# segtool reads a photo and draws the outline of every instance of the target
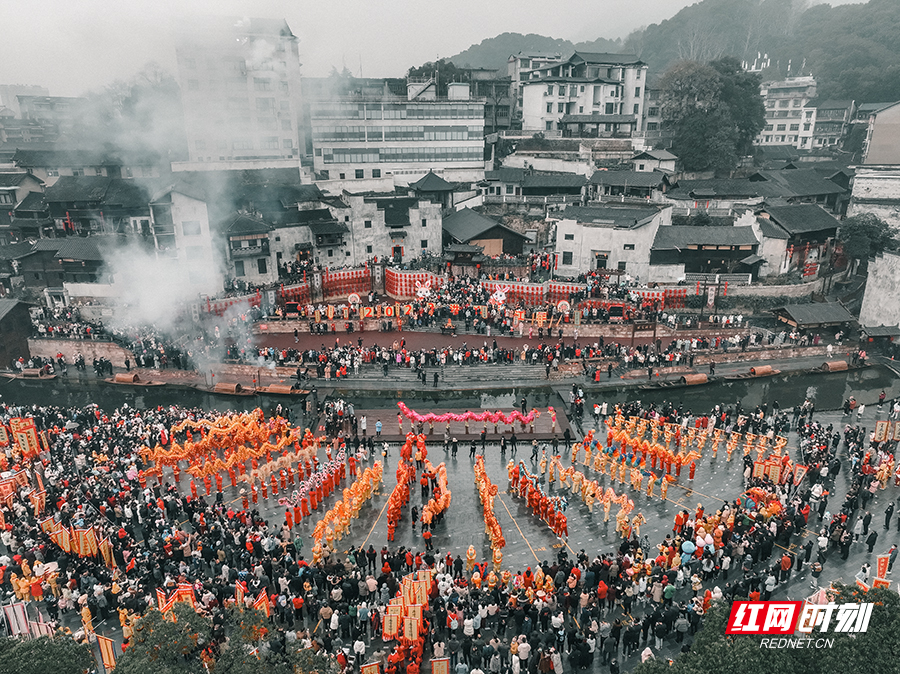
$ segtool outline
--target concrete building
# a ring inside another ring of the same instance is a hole
[[[209,17],[198,30],[179,32],[176,36],[176,58],[185,118],[185,127],[191,163],[269,160],[280,158],[296,158],[298,164],[305,142],[302,136],[298,40],[284,20],[252,18]]]
[[[884,220],[900,233],[900,163],[881,165],[863,165],[857,166],[853,184],[851,197],[847,212],[848,217],[865,213],[871,213]]]
[[[576,52],[565,61],[548,65],[534,71],[528,81],[521,82],[523,129],[538,131],[561,131],[564,136],[581,137],[630,137],[639,129],[643,116],[647,66],[634,55]]]
[[[408,81],[406,98],[390,94],[374,97],[359,95],[310,102],[310,121],[312,129],[313,162],[317,180],[370,180],[392,176],[398,184],[413,182],[432,170],[448,181],[472,181],[482,179],[484,171],[484,148],[485,100],[470,98],[468,83],[450,83],[447,98],[437,98],[434,79]]]
[[[867,281],[859,318],[860,325],[865,327],[886,326],[900,327],[900,254],[890,252],[886,252],[869,261]]]
[[[38,85],[4,84],[0,86],[0,107],[4,107],[10,109],[16,118],[21,119],[21,110],[17,96],[44,97],[49,97],[50,94],[49,89]]]
[[[555,273],[562,277],[577,277],[580,273],[600,269],[617,269],[645,283],[650,279],[650,258],[651,248],[660,227],[671,226],[672,206],[650,205],[625,205],[605,204],[601,206],[569,206],[552,219],[550,243],[557,257],[557,265]]]
[[[654,150],[653,149],[641,151],[632,158],[633,171],[646,172],[661,171],[670,174],[674,174],[678,157],[665,149]]]
[[[840,146],[848,134],[855,110],[855,103],[851,100],[824,100],[814,99],[805,106],[801,133],[797,147],[801,149]],[[806,136],[808,131],[809,111],[813,111],[812,120],[812,137],[808,142]]]
[[[757,145],[789,145],[798,146],[802,125],[808,122],[812,131],[814,109],[809,108],[804,112],[804,107],[815,97],[817,84],[815,79],[810,76],[788,78],[782,81],[762,83],[760,90],[766,109],[765,127],[756,140]],[[804,117],[807,111],[809,122]]]
[[[562,55],[558,53],[552,54],[536,52],[520,52],[508,58],[508,74],[510,78],[510,96],[512,104],[512,116],[513,122],[518,124],[517,128],[521,127],[522,123],[523,89],[523,84],[536,77],[538,72],[549,65],[560,63],[563,59]]]
[[[184,286],[190,288],[199,295],[204,294],[212,295],[220,292],[223,286],[222,259],[218,238],[210,224],[209,196],[183,183],[165,189],[154,195],[150,203],[152,236],[157,257],[167,263],[164,267],[168,273],[177,275]]]

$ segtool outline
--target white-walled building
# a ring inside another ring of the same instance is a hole
[[[520,52],[508,58],[508,74],[511,79],[511,89],[510,93],[512,104],[513,119],[521,119],[521,113],[523,102],[523,84],[535,77],[537,72],[550,65],[559,63],[564,59],[560,53],[550,54],[535,52]]]
[[[650,274],[650,251],[659,227],[671,225],[672,206],[605,204],[591,207],[569,206],[552,219],[553,224],[550,241],[557,256],[556,274],[563,277],[575,277],[581,273],[606,268],[622,271],[639,280],[646,282]]]
[[[529,80],[521,83],[523,129],[538,131],[563,131],[563,135],[582,136],[629,136],[638,130],[642,120],[647,77],[647,66],[634,55],[576,52],[565,61],[548,65],[532,72]]]
[[[200,294],[215,294],[221,291],[223,284],[223,263],[216,234],[212,231],[206,197],[198,194],[188,194],[186,190],[173,187],[155,195],[150,204],[151,226],[157,257],[161,260],[178,262],[164,266],[171,273],[178,274],[183,285]]]
[[[865,327],[888,326],[900,327],[900,254],[886,252],[869,261],[867,281],[859,318],[860,325]]]
[[[422,82],[409,81],[407,98],[389,95],[377,97],[355,96],[310,102],[310,122],[312,129],[313,163],[318,180],[369,180],[393,176],[396,183],[410,183],[433,171],[449,181],[468,181],[482,179],[484,171],[484,99],[470,98],[468,83],[450,84],[447,98],[436,98],[433,79]]]
[[[765,82],[761,84],[760,91],[766,109],[765,126],[755,141],[759,145],[791,145],[800,148],[801,136],[808,139],[806,147],[811,147],[811,140],[813,133],[815,108],[806,108],[808,102],[815,98],[817,85],[816,80],[810,76],[788,78],[782,81]]]
[[[283,19],[207,17],[201,26],[194,25],[176,34],[176,57],[190,159],[191,163],[212,162],[253,161],[280,158],[298,158],[305,143],[300,122],[300,65],[297,39]]]

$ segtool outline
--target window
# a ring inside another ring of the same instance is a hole
[[[292,139],[286,138],[282,140],[282,145],[284,149],[292,149],[293,147]]]
[[[74,176],[84,176],[85,172],[83,168],[79,168],[77,169],[73,169],[72,174]]]
[[[640,80],[642,76],[642,72],[641,70],[637,70],[636,73],[636,79],[639,80]]]
[[[381,169],[372,169],[372,178],[381,178]]]
[[[56,169],[48,169],[47,172],[48,177],[55,177],[59,176],[59,171]]]
[[[199,236],[201,233],[201,225],[199,221],[182,221],[182,231],[184,236]]]
[[[655,117],[659,116],[659,107],[650,107],[647,111],[647,115],[651,117]]]
[[[422,250],[423,249],[427,249],[428,247],[428,240],[426,239],[420,241]]]
[[[554,93],[554,86],[552,85],[548,85],[547,91],[547,95],[548,95],[552,96]]]
[[[658,123],[656,122],[648,122],[646,126],[648,131],[654,131],[658,130]]]
[[[786,125],[784,124],[780,124],[776,126],[776,131],[785,131],[786,129]]]
[[[552,103],[548,103],[546,107],[546,112],[548,113],[552,113],[553,111],[553,105]]]
[[[364,177],[364,169],[356,169],[355,172],[355,178],[358,179],[363,179]]]
[[[514,186],[508,183],[505,187],[506,194],[513,194],[514,192]]]
[[[645,164],[642,163],[638,165],[638,170],[640,171],[644,171],[645,169]]]
[[[233,139],[232,144],[232,149],[237,150],[248,150],[253,148],[252,141],[245,139]]]
[[[275,100],[274,98],[256,98],[256,107],[258,112],[264,112],[269,113],[273,112],[275,108],[274,104]]]
[[[263,137],[260,142],[260,149],[278,149],[279,145],[279,140],[277,136],[273,137]]]
[[[346,174],[342,172],[340,173],[339,174],[339,179],[343,180],[346,178]]]
[[[791,124],[790,127],[789,131],[798,131],[799,129],[799,124]]]
[[[13,203],[12,196],[8,193],[0,193],[0,203],[5,205]]]
[[[424,227],[422,228],[427,227],[427,219],[423,218],[422,220],[421,218],[421,226]]]
[[[584,108],[583,106],[579,106],[579,113],[583,113],[584,112]]]
[[[639,104],[635,103],[633,106],[633,114],[638,115],[639,113]]]
[[[767,124],[764,130],[767,131],[771,131],[774,129],[773,125],[769,124],[768,126]]]
[[[619,261],[617,266],[619,271],[623,271],[622,272],[626,271],[627,262],[623,261]]]
[[[553,130],[553,122],[551,121],[546,121],[545,124],[545,130]]]
[[[570,233],[566,233],[568,234],[564,234],[564,240],[569,241],[574,241],[574,234]]]
[[[610,115],[615,114],[615,112],[614,103],[606,103],[605,108],[605,114]]]
[[[803,125],[803,130],[806,131],[810,131],[811,129],[811,124],[807,123]],[[770,130],[770,128],[766,129],[769,130]]]
[[[635,250],[635,244],[624,244],[623,249],[626,250]]]
[[[334,252],[332,248],[329,248],[327,251],[327,257],[333,257],[333,254]]]
[[[267,274],[267,258],[258,258],[257,262],[258,274]]]
[[[557,112],[560,113],[564,113],[565,111],[565,103],[558,103],[557,106]]]
[[[567,252],[563,252],[562,257],[562,265],[573,265],[573,252],[569,251]]]
[[[636,87],[634,92],[634,96],[637,98],[640,98],[641,94],[641,89],[640,87]]]
[[[366,253],[368,254],[372,254],[373,250],[373,248],[371,245],[367,245],[366,248]]]
[[[572,97],[577,96],[577,87],[573,85],[569,87],[569,96]]]
[[[316,148],[314,151],[315,156],[321,157],[322,155],[322,149],[320,148]]]
[[[241,277],[245,276],[244,260],[237,260],[234,262],[235,274],[236,277]]]
[[[364,228],[367,229],[371,229],[372,227],[372,221],[370,220],[365,220],[364,223]]]

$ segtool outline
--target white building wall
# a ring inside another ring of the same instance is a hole
[[[871,327],[900,325],[900,254],[886,253],[870,261],[868,268],[868,276],[859,319],[860,325]]]

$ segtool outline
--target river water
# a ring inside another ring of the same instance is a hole
[[[881,390],[885,391],[889,400],[900,396],[900,377],[887,367],[876,365],[867,368],[837,373],[796,373],[752,380],[720,381],[701,386],[666,390],[645,390],[625,387],[586,392],[586,410],[590,410],[594,403],[639,400],[655,403],[669,401],[684,404],[685,408],[698,413],[709,410],[716,404],[732,405],[739,401],[744,407],[753,407],[764,402],[778,401],[782,409],[800,404],[809,397],[819,410],[838,409],[850,395],[868,405],[876,403]],[[0,395],[7,404],[32,405],[83,406],[94,402],[107,411],[125,404],[140,409],[176,404],[181,406],[223,410],[243,410],[260,407],[267,413],[280,404],[290,409],[293,419],[301,419],[305,404],[302,400],[273,396],[231,397],[175,387],[163,387],[142,389],[110,384],[90,379],[67,379],[62,377],[52,381],[0,380]],[[494,409],[518,407],[522,397],[526,397],[529,407],[558,406],[565,402],[554,388],[532,386],[473,390],[418,389],[409,391],[336,389],[334,394],[352,402],[360,409],[392,409],[400,399],[414,408]]]

